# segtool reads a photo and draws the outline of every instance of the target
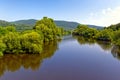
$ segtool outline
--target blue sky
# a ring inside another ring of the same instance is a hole
[[[0,0],[0,19],[3,20],[12,21],[24,19],[40,19],[44,16],[46,16],[52,18],[56,20],[60,20],[75,21],[81,23],[88,24],[92,24],[106,26],[120,22],[120,14],[119,16],[120,10],[120,0]],[[115,19],[115,21],[113,21],[111,20]],[[109,19],[110,21],[108,21]],[[118,16],[115,16],[116,15]]]

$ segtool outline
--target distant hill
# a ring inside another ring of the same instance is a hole
[[[3,20],[0,20],[0,26],[4,27],[9,26],[15,25],[11,23]]]
[[[21,20],[10,22],[5,21],[1,20],[0,21],[0,26],[4,26],[2,27],[7,26],[11,26],[12,25],[16,27],[16,29],[21,31],[22,30],[32,29],[34,27],[37,20],[33,19],[30,19],[26,20]],[[77,26],[78,25],[80,24],[76,22],[63,21],[57,20],[55,20],[56,25],[63,28],[68,30],[69,29],[75,29]],[[104,27],[92,25],[87,25],[90,27],[98,29],[102,29]]]
[[[75,29],[77,26],[78,25],[80,24],[76,22],[64,21],[60,20],[62,21],[58,20],[53,21],[55,22],[57,26],[62,27],[66,29]],[[21,20],[12,22],[12,23],[17,24],[22,24],[30,26],[34,26],[37,20],[33,19],[28,19],[30,20]],[[103,27],[102,26],[88,25],[90,27],[98,29],[102,29]]]
[[[56,25],[62,27],[66,29],[75,29],[79,24],[80,23],[74,22],[63,21],[55,20]]]
[[[80,23],[75,22],[61,21],[57,20],[53,21],[55,22],[57,26],[62,27],[66,29],[73,29]],[[28,19],[30,20],[20,20],[12,22],[10,23],[22,25],[34,26],[37,20],[33,19]]]
[[[88,25],[89,27],[99,29],[103,29],[105,27],[101,26],[91,25]]]
[[[37,20],[33,19],[30,19],[26,20],[20,20],[12,22],[11,23],[15,24],[19,24],[22,25],[20,24],[25,25],[34,26]]]
[[[61,26],[62,27],[63,25],[63,28],[68,29],[74,29],[81,23],[74,22],[62,21],[57,21],[56,19],[55,24],[56,22],[57,26]],[[92,25],[88,25],[89,27],[99,29],[103,29],[103,27],[101,26]]]
[[[5,20],[0,20],[0,26],[4,27],[9,26],[15,26],[18,31],[27,30],[28,29],[32,29],[34,27],[31,25],[23,24],[19,24],[11,22],[3,21]]]

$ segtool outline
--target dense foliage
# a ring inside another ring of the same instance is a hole
[[[115,25],[111,25],[108,27],[105,28],[107,29],[113,29],[111,30],[115,31],[120,29],[120,23],[119,23]]]
[[[36,31],[41,31],[42,32],[44,37],[44,41],[49,41],[56,40],[58,36],[59,37],[63,35],[60,33],[63,33],[63,28],[61,28],[57,27],[53,20],[50,18],[45,17],[41,20],[36,22],[36,24],[34,28]]]
[[[91,38],[95,40],[103,41],[107,41],[111,42],[116,45],[120,46],[120,28],[119,30],[120,24],[116,24],[118,25],[113,25],[108,27],[101,30],[93,29],[95,28],[90,28],[86,25],[78,25],[77,28],[71,33],[74,35],[82,36],[86,38]]]
[[[62,28],[57,27],[53,20],[50,18],[44,17],[44,18],[38,21],[35,26],[34,29],[30,30],[26,30],[21,32],[16,32],[18,31],[14,28],[16,27],[11,26],[7,27],[0,27],[0,55],[3,55],[5,53],[16,53],[14,54],[21,53],[41,53],[44,47],[43,44],[46,44],[44,43],[59,39],[64,33],[64,29]]]
[[[73,34],[82,36],[90,38],[94,38],[94,37],[97,32],[97,30],[93,28],[90,28],[86,25],[79,25],[78,24],[77,29],[76,28],[73,32]]]

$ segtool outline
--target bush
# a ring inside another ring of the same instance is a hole
[[[42,35],[41,35],[36,32],[29,32],[31,33],[26,33],[22,35],[21,36],[21,40],[22,50],[26,52],[33,53],[40,53],[42,51],[43,39]]]
[[[18,33],[16,32],[10,32],[3,37],[3,42],[6,46],[6,50],[4,50],[8,53],[15,53],[20,51],[18,50],[21,50],[20,37]]]

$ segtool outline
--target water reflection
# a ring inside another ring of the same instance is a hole
[[[77,39],[78,43],[81,45],[82,45],[86,44],[91,45],[95,44],[95,40],[87,38],[85,38],[81,36],[82,37],[77,36],[73,36],[73,38]]]
[[[120,46],[116,46],[111,44],[111,42],[99,41],[95,41],[95,40],[82,37],[77,36],[73,36],[76,40],[77,38],[77,40],[81,46],[82,45],[88,44],[91,45],[97,44],[105,51],[111,51],[112,55],[119,60],[120,60]]]
[[[111,51],[112,55],[119,60],[120,60],[120,46],[113,46],[112,50]]]
[[[100,41],[96,41],[96,40],[82,37],[76,36],[74,36],[75,40],[76,38],[77,40],[80,44],[81,45],[87,44],[91,45],[98,44],[103,50],[108,51],[106,50],[111,50],[112,46],[111,42]]]
[[[96,42],[103,50],[107,51],[111,50],[111,49],[113,45],[112,46],[111,42],[100,41],[96,41]]]
[[[14,72],[18,70],[22,67],[25,69],[29,69],[36,70],[40,68],[41,64],[42,63],[44,59],[49,58],[51,58],[54,54],[57,49],[58,49],[57,42],[58,41],[55,42],[45,43],[43,52],[40,54],[19,54],[15,55],[11,54],[7,54],[2,57],[0,57],[0,76],[1,76],[7,71],[9,71]]]

